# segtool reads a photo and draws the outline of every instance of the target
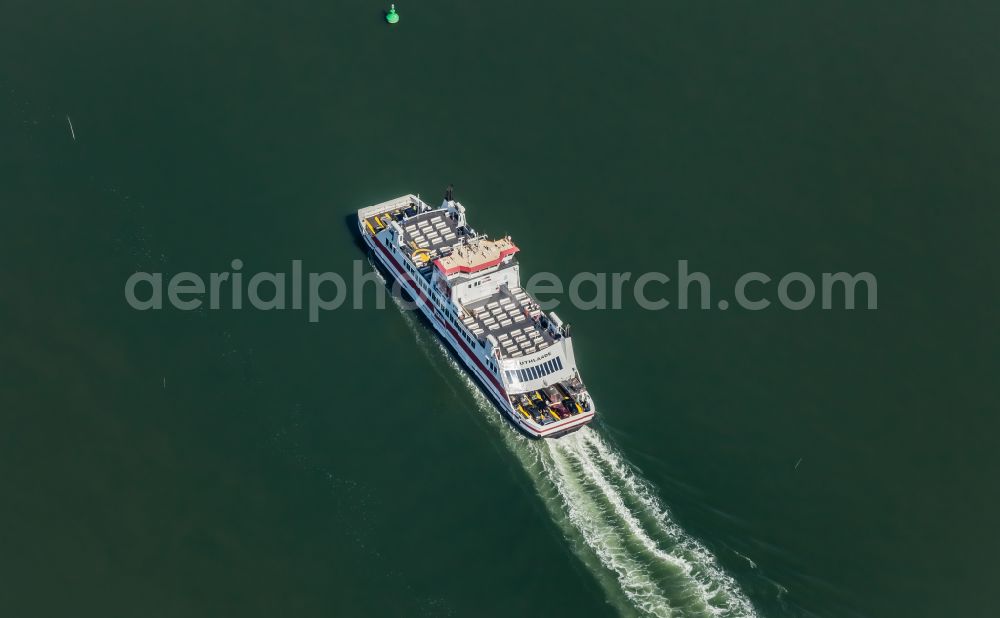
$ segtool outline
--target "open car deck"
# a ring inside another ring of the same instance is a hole
[[[416,204],[411,202],[405,198],[401,198],[394,201],[395,203],[387,203],[384,210],[379,209],[379,205],[365,209],[371,214],[365,214],[362,220],[364,225],[370,233],[374,234],[384,229],[389,225],[391,221],[397,221],[401,222],[418,214],[418,208]]]
[[[421,248],[429,250],[433,254],[439,254],[458,243],[464,232],[458,228],[456,221],[445,212],[438,210],[419,214],[409,218],[401,223],[404,234],[404,240],[411,249]]]
[[[521,288],[511,290],[501,287],[499,293],[465,306],[468,315],[464,317],[463,321],[476,337],[482,338],[492,334],[499,342],[504,356],[517,357],[533,353],[546,347],[555,341],[551,334],[536,321],[541,310]]]
[[[577,379],[562,382],[531,392],[520,394],[510,397],[512,404],[522,416],[543,426],[564,420],[569,417],[576,416],[587,412],[590,406],[589,401],[583,405],[574,400],[574,396],[584,390],[583,384]]]

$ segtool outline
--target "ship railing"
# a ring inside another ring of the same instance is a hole
[[[416,195],[412,194],[408,194],[387,201],[360,209],[358,212],[359,219],[363,220],[388,211],[409,207],[409,206],[422,203]]]

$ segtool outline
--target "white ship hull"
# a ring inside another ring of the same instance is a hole
[[[588,399],[586,411],[577,406],[579,413],[542,425],[525,415],[523,406],[520,411],[512,401],[512,396],[506,383],[503,368],[487,350],[467,343],[468,334],[463,338],[456,327],[435,304],[426,292],[416,281],[421,275],[411,276],[404,264],[405,258],[385,244],[377,234],[371,234],[360,214],[369,209],[363,209],[359,214],[359,227],[363,239],[385,271],[393,277],[456,355],[476,379],[482,388],[505,414],[518,428],[531,437],[558,437],[579,428],[593,420],[595,413],[593,402]]]

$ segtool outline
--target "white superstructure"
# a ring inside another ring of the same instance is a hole
[[[509,237],[490,239],[468,227],[464,206],[452,199],[450,189],[442,205],[435,210],[412,194],[358,210],[358,224],[361,235],[381,263],[415,301],[422,312],[505,413],[524,431],[534,437],[555,437],[582,426],[594,419],[595,407],[578,373],[569,328],[553,313],[545,314],[521,287],[519,269],[515,256],[519,249]]]

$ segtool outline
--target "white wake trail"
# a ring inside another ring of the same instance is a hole
[[[607,463],[615,472],[616,477],[627,491],[641,506],[646,512],[658,522],[658,527],[669,540],[676,544],[677,552],[686,556],[689,561],[696,566],[695,576],[711,590],[719,591],[727,597],[727,604],[731,606],[735,613],[729,615],[756,616],[756,612],[747,598],[743,595],[734,579],[723,570],[709,550],[688,534],[670,518],[668,510],[657,497],[648,482],[640,478],[632,467],[596,433],[591,432],[583,435],[585,441],[599,453],[602,462]]]
[[[756,612],[733,578],[724,571],[710,551],[676,524],[650,484],[596,430],[586,427],[556,440],[530,440],[516,431],[437,336],[418,324],[418,318],[393,297],[420,347],[437,370],[444,363],[454,371],[442,373],[459,377],[488,422],[499,430],[508,448],[518,457],[543,501],[572,548],[603,586],[609,600],[623,613],[663,617],[757,618]]]
[[[586,433],[578,434],[550,444],[551,450],[558,452],[564,449],[574,455],[580,463],[582,473],[593,488],[611,507],[617,521],[607,522],[611,525],[619,524],[624,527],[622,531],[638,546],[639,553],[647,560],[664,566],[669,573],[664,579],[670,578],[674,587],[685,591],[684,605],[687,611],[695,611],[704,615],[716,615],[721,613],[719,609],[710,606],[707,600],[716,596],[715,592],[692,575],[693,568],[691,564],[682,558],[665,552],[643,527],[636,515],[630,510],[623,497],[619,488],[613,485],[581,443]],[[565,496],[568,503],[576,497]]]
[[[632,554],[627,546],[627,540],[621,531],[610,525],[607,513],[589,493],[578,470],[574,469],[573,463],[558,447],[551,450],[550,466],[543,464],[549,482],[553,483],[567,512],[569,520],[591,550],[596,554],[602,565],[614,573],[623,593],[636,608],[646,614],[659,617],[668,617],[672,615],[670,602],[663,594],[649,570],[639,557]]]
[[[660,582],[668,598],[686,614],[727,617],[757,616],[752,606],[733,579],[723,571],[712,554],[671,519],[668,510],[659,500],[650,486],[596,431],[585,428],[575,434],[550,443],[549,450],[570,452],[581,461],[581,471],[596,492],[610,505],[617,519],[613,524],[625,529],[637,550],[646,560],[659,565]]]

